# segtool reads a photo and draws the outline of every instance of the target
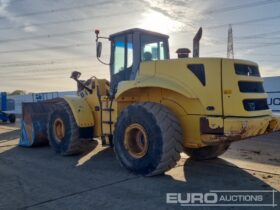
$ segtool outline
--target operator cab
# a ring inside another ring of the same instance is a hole
[[[169,36],[162,34],[141,29],[136,28],[120,32],[110,35],[109,39],[111,42],[111,49],[110,68],[111,82],[110,89],[113,94],[116,90],[119,82],[129,80],[134,80],[138,72],[141,62],[150,61],[162,60],[169,59],[169,49],[168,40]]]

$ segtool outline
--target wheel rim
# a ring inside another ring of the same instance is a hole
[[[126,128],[125,133],[124,144],[126,149],[131,156],[137,159],[140,158],[144,157],[147,153],[148,149],[148,141],[147,134],[143,126],[139,124],[135,123],[130,125]]]
[[[54,123],[54,133],[57,141],[58,140],[60,142],[62,141],[65,135],[65,127],[63,121],[60,119],[56,119]]]

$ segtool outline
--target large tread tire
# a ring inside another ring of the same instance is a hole
[[[200,148],[184,148],[185,153],[193,159],[198,160],[203,160],[214,159],[226,152],[230,145],[231,144],[223,143],[225,144],[213,145]]]
[[[49,115],[47,129],[49,143],[51,147],[55,150],[55,152],[60,154],[64,156],[69,155],[74,155],[81,154],[85,149],[88,142],[87,140],[79,138],[79,128],[75,120],[72,112],[71,109],[67,103],[67,102],[64,101],[56,103],[53,108],[51,113]],[[58,139],[56,133],[55,135],[55,131],[54,124],[57,119],[59,119],[63,122],[64,126],[64,133],[65,131],[63,138],[59,139]]]
[[[8,117],[10,123],[15,123],[16,121],[16,115],[14,114],[9,114]]]
[[[146,103],[138,103],[130,105],[122,111],[115,126],[114,139],[114,148],[117,158],[122,166],[135,173],[147,176],[152,176],[164,173],[174,167],[180,158],[180,154],[183,149],[182,144],[183,137],[181,127],[175,115],[167,108],[161,104],[148,102]],[[136,158],[130,155],[124,144],[125,132],[126,128],[135,123],[140,124],[146,131],[148,142],[148,147],[147,152],[142,158]]]

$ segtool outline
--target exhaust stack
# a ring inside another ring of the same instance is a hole
[[[202,36],[202,27],[200,27],[193,40],[193,57],[199,57],[199,43]]]

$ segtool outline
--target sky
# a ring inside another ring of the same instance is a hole
[[[82,80],[92,76],[109,79],[109,68],[97,61],[95,54],[95,39],[94,30],[98,28],[103,36],[108,36],[113,33],[127,29],[136,27],[164,33],[170,35],[169,39],[171,58],[176,58],[175,50],[182,47],[192,48],[192,39],[199,27],[203,28],[200,53],[201,57],[227,57],[227,36],[229,24],[231,24],[233,30],[234,58],[252,60],[259,64],[262,76],[280,76],[280,0],[151,0],[19,0],[0,0],[0,91],[6,91],[10,92],[16,89],[25,90],[29,92],[64,91],[76,90],[76,83],[69,78],[72,71],[77,70],[82,73]],[[102,60],[106,61],[109,57],[109,43],[103,42]]]

